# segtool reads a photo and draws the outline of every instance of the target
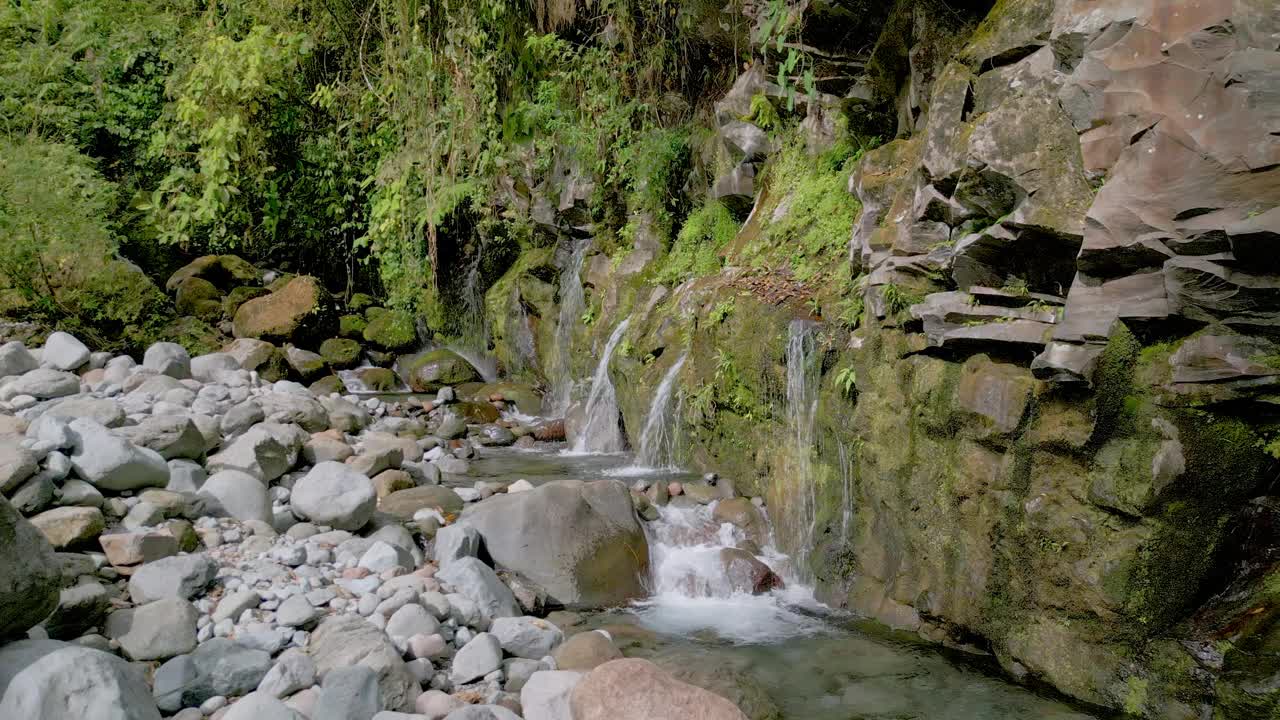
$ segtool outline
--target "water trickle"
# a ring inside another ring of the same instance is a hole
[[[515,336],[514,351],[510,373],[519,373],[527,369],[533,369],[537,367],[536,341],[531,327],[527,311],[522,302],[516,302],[517,314],[514,327]]]
[[[481,236],[478,247],[473,254],[462,284],[461,297],[464,308],[461,332],[462,343],[465,347],[482,350],[488,346],[489,334],[484,305],[484,294],[482,286],[481,267],[488,238]]]
[[[790,324],[786,356],[787,368],[787,410],[790,441],[786,454],[786,470],[776,491],[775,506],[781,507],[786,535],[794,545],[791,549],[801,576],[807,576],[808,561],[813,550],[816,515],[816,486],[812,459],[814,450],[819,370],[815,348],[816,324],[803,320],[794,320]]]
[[[624,438],[619,427],[616,394],[608,372],[609,361],[629,324],[629,317],[620,322],[611,335],[597,365],[584,413],[584,422],[573,447],[573,452],[584,452],[605,453],[622,451],[625,446]]]
[[[555,339],[556,346],[549,375],[553,383],[548,398],[548,409],[551,416],[563,416],[572,401],[573,382],[570,355],[574,329],[580,322],[585,309],[585,297],[580,277],[590,238],[576,241],[560,275],[559,284],[560,309]]]
[[[679,358],[667,371],[656,390],[647,414],[646,420],[640,439],[636,465],[642,468],[673,470],[677,468],[676,459],[678,448],[678,436],[675,425],[679,416],[679,403],[672,403],[676,379],[687,358],[687,353]]]

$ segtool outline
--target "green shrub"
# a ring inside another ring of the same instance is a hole
[[[730,212],[722,203],[712,200],[690,214],[680,231],[662,267],[655,277],[655,281],[662,284],[676,284],[693,277],[701,277],[717,273],[723,264],[719,253],[735,238],[740,226]]]

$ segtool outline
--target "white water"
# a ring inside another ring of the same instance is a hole
[[[517,300],[516,305],[518,312],[515,324],[515,338],[513,363],[514,367],[510,369],[511,373],[518,373],[528,369],[537,367],[536,341],[530,326],[528,314],[523,303]]]
[[[813,549],[816,518],[816,488],[812,462],[814,448],[817,405],[818,365],[815,351],[814,324],[804,320],[793,320],[790,325],[786,356],[787,366],[787,411],[791,442],[789,453],[788,484],[779,495],[784,515],[783,522],[785,529],[796,541],[794,550],[798,568],[806,568]]]
[[[790,637],[823,632],[827,628],[821,621],[797,611],[801,607],[817,607],[811,589],[798,583],[791,572],[789,559],[769,543],[756,558],[784,579],[787,587],[756,595],[728,576],[721,558],[721,550],[740,546],[746,538],[743,531],[727,523],[717,523],[713,516],[714,505],[681,508],[669,505],[659,508],[660,518],[647,524],[651,571],[649,599],[636,605],[633,610],[642,624],[660,633],[682,636],[708,631],[725,640],[738,643],[774,642]]]
[[[639,442],[639,448],[635,463],[610,472],[613,476],[639,476],[657,472],[678,470],[676,459],[678,452],[678,436],[675,425],[679,415],[679,403],[671,404],[676,379],[687,358],[687,353],[679,358],[667,371],[656,390],[647,413],[646,420]]]
[[[485,382],[489,383],[496,382],[498,378],[497,363],[496,357],[460,344],[455,343],[445,347],[465,360],[477,371]]]
[[[625,447],[625,441],[618,423],[619,414],[614,386],[607,371],[611,357],[629,324],[629,317],[621,321],[615,328],[608,341],[597,365],[585,409],[583,425],[574,443],[573,453],[610,453],[622,451]]]
[[[550,375],[554,383],[546,400],[549,416],[562,418],[572,401],[573,380],[569,356],[574,330],[580,322],[585,309],[585,297],[580,277],[590,239],[583,239],[575,242],[567,263],[561,273],[559,285],[560,309],[556,334],[556,347]]]

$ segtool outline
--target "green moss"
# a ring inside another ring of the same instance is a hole
[[[339,322],[339,333],[342,338],[362,338],[364,330],[367,328],[368,322],[362,315],[340,315]]]
[[[1121,322],[1113,334],[1099,358],[1094,377],[1096,395],[1094,443],[1101,442],[1116,432],[1126,416],[1126,402],[1132,407],[1132,401],[1125,400],[1135,392],[1134,383],[1134,367],[1141,348],[1135,336]]]
[[[363,293],[353,293],[347,303],[347,309],[353,313],[358,313],[362,312],[368,308],[378,304],[376,299],[370,295]]]
[[[661,284],[677,284],[694,277],[703,277],[719,271],[722,264],[720,253],[733,240],[739,229],[739,225],[727,208],[721,203],[711,200],[688,216],[669,253],[654,278],[654,282]]]
[[[1123,704],[1124,712],[1131,715],[1140,716],[1144,715],[1148,698],[1149,680],[1131,675],[1126,682],[1126,693]]]
[[[360,344],[356,341],[348,338],[333,338],[324,341],[320,346],[318,351],[322,358],[333,367],[341,369],[354,367],[359,364],[363,351]]]
[[[267,288],[247,286],[241,286],[233,289],[222,299],[222,312],[228,317],[233,317],[240,306],[252,299],[270,294]]]
[[[417,335],[413,317],[402,311],[386,311],[375,316],[370,316],[370,320],[362,334],[364,339],[379,349],[393,352],[411,350],[417,343]]]

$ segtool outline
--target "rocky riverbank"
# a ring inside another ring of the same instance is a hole
[[[484,446],[527,445],[563,436],[562,424],[503,416],[507,401],[496,394],[482,402],[460,402],[453,387],[401,402],[317,392],[292,381],[269,381],[230,352],[191,357],[177,344],[155,344],[141,360],[94,352],[70,335],[56,332],[38,349],[13,342],[0,346],[0,518],[0,664],[0,717],[126,719],[219,717],[224,720],[446,718],[453,720],[745,717],[731,702],[680,681],[646,660],[623,660],[607,631],[580,632],[549,609],[611,607],[644,596],[650,555],[643,523],[658,518],[657,505],[718,503],[715,517],[758,539],[765,520],[752,501],[736,497],[731,483],[640,483],[631,488],[617,480],[493,483],[468,481],[469,463]],[[763,592],[781,582],[745,549],[724,560],[744,592]]]

